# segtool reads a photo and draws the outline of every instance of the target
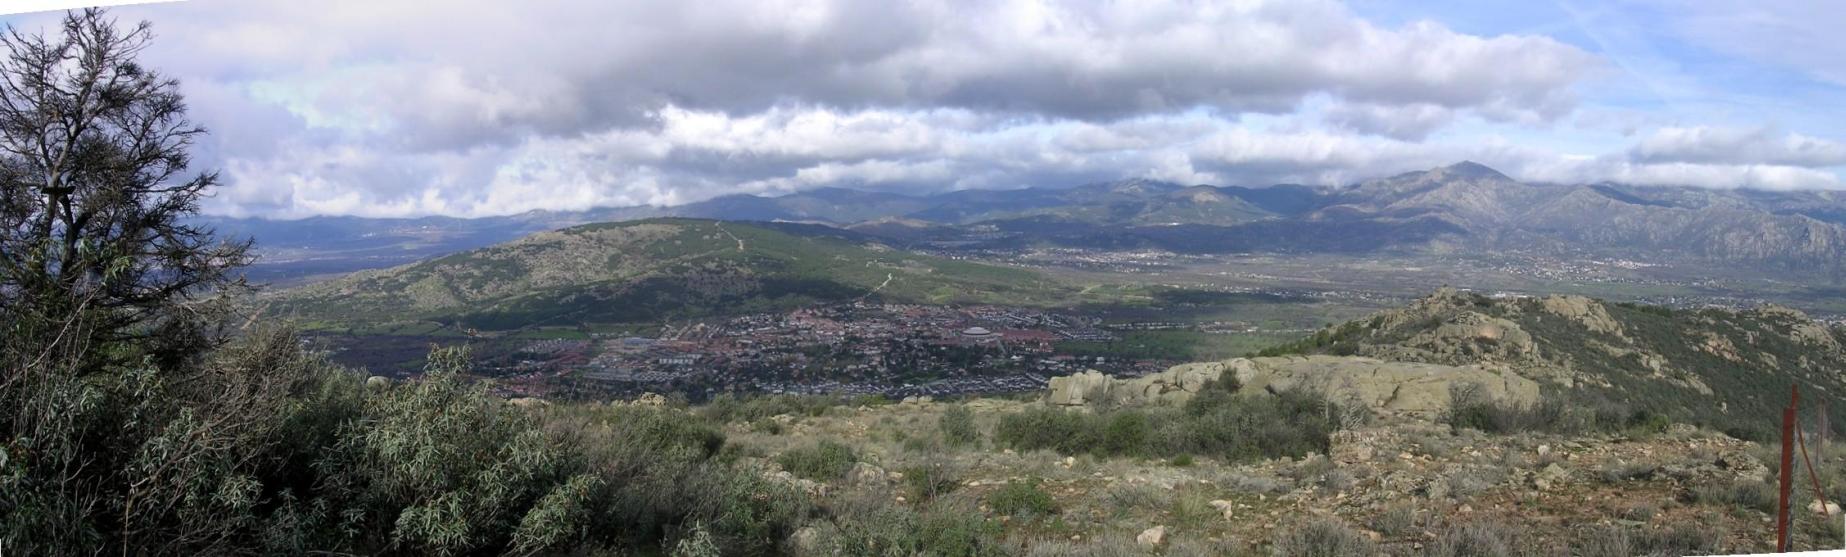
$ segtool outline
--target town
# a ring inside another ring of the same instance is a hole
[[[1128,378],[1158,371],[1176,362],[1060,353],[1060,344],[1113,341],[1119,337],[1094,318],[1022,308],[991,306],[940,306],[859,302],[803,308],[783,313],[757,313],[721,321],[662,327],[657,337],[613,336],[583,340],[536,340],[518,347],[507,359],[495,387],[508,396],[605,398],[645,392],[682,393],[696,399],[726,392],[797,394],[880,395],[893,398],[1019,392],[1042,389],[1049,378],[1090,369]],[[1128,326],[1162,328],[1172,325],[1163,323]]]

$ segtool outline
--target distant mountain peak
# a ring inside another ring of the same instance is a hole
[[[1182,188],[1178,184],[1146,178],[1133,178],[1104,184],[1105,188],[1112,193],[1143,195],[1172,192]]]
[[[1466,160],[1435,170],[1446,176],[1477,179],[1497,179],[1511,181],[1511,178],[1492,168],[1476,162]]]

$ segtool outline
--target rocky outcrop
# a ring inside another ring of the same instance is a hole
[[[1624,328],[1606,311],[1601,302],[1582,296],[1561,295],[1546,297],[1540,300],[1540,306],[1544,311],[1570,319],[1582,325],[1590,331],[1605,333],[1620,337],[1624,337]]]
[[[1453,366],[1420,363],[1390,362],[1361,357],[1308,356],[1272,358],[1238,358],[1224,361],[1180,365],[1163,372],[1132,379],[1115,379],[1094,371],[1052,379],[1046,401],[1056,406],[1116,405],[1177,405],[1229,372],[1251,393],[1276,392],[1297,388],[1316,389],[1339,401],[1359,402],[1380,413],[1432,417],[1447,408],[1450,386],[1460,383],[1476,383],[1494,398],[1521,403],[1534,403],[1539,397],[1538,383],[1503,369],[1474,366]]]
[[[1225,369],[1249,365],[1248,360],[1239,359],[1230,361],[1176,366],[1166,371],[1130,379],[1116,379],[1093,370],[1049,380],[1047,403],[1060,406],[1117,405],[1179,405],[1220,377]]]

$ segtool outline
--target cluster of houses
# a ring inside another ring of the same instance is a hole
[[[582,341],[537,341],[521,350],[522,356],[536,360],[568,354],[581,363],[553,373],[592,388],[614,392],[650,390],[737,390],[779,393],[882,394],[890,396],[945,396],[1043,389],[1048,378],[1094,368],[1120,375],[1137,375],[1162,369],[1163,363],[1126,361],[1058,354],[1057,347],[1063,341],[1106,341],[1118,338],[1095,318],[1004,306],[956,307],[862,302],[811,307],[780,313],[751,314],[722,321],[668,327],[653,338],[633,336]]]

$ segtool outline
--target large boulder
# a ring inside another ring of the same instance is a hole
[[[1103,373],[1093,370],[1088,370],[1083,372],[1067,376],[1051,378],[1049,382],[1047,402],[1052,405],[1065,406],[1082,406],[1099,402],[1108,395],[1116,381]]]

